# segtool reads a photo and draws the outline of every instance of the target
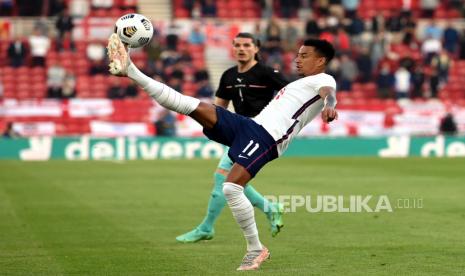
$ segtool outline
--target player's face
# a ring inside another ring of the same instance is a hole
[[[295,60],[298,74],[301,76],[308,76],[316,74],[320,72],[324,68],[325,62],[325,58],[319,55],[315,50],[314,46],[301,46]]]
[[[250,38],[246,38],[238,37],[234,39],[233,44],[233,54],[237,62],[245,63],[249,62],[253,60],[255,55],[258,51],[258,47],[254,44],[252,39]]]

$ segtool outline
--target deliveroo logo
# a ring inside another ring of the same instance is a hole
[[[52,147],[52,141],[53,141],[51,137],[34,137],[29,139],[30,147],[26,149],[20,150],[20,159],[28,161],[42,161],[49,160],[51,155]]]
[[[387,148],[381,149],[378,153],[380,157],[406,157],[409,155],[410,143],[410,137],[406,136],[393,136],[388,138],[387,139]]]

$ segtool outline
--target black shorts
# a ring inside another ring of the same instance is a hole
[[[241,165],[254,177],[263,166],[267,163],[278,157],[278,154],[275,140],[263,127],[251,119],[228,111],[220,107],[216,107],[218,121],[212,129],[204,129],[203,132],[209,139],[230,147],[228,154],[232,161]]]

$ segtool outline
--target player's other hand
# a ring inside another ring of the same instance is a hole
[[[337,111],[333,108],[331,107],[325,107],[322,112],[322,118],[323,122],[328,123],[334,120],[336,120],[338,119],[338,115]]]

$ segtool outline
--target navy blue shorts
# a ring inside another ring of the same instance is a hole
[[[254,177],[263,166],[267,163],[278,157],[276,143],[272,136],[260,125],[251,119],[228,111],[220,107],[216,107],[218,121],[212,129],[204,129],[203,132],[209,139],[230,147],[228,154],[232,161],[241,165]]]

